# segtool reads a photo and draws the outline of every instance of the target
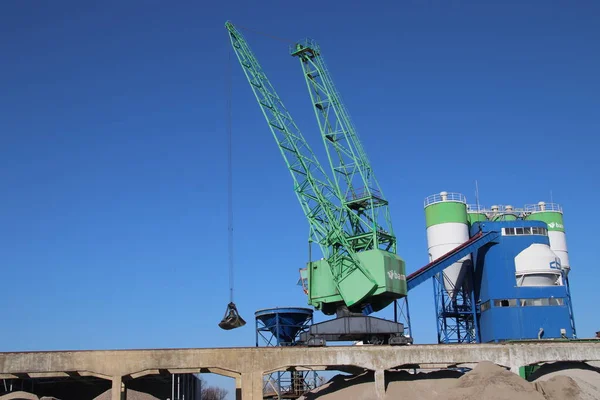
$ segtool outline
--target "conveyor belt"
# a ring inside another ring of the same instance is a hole
[[[480,232],[472,237],[466,242],[414,272],[407,276],[407,287],[409,291],[417,286],[433,277],[437,274],[441,272],[446,268],[464,257],[472,253],[491,242],[497,239],[499,232],[494,231],[484,232]]]

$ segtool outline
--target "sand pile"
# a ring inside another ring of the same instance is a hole
[[[413,374],[403,371],[386,374],[386,379],[388,383],[385,400],[405,399],[418,400],[425,400],[442,399],[447,390],[455,384],[457,379],[462,376],[461,372],[449,370],[433,371],[435,372]]]
[[[560,384],[555,383],[558,378],[560,383],[561,381],[563,386],[567,384],[563,377],[568,377],[577,386],[578,394],[562,394],[563,398],[571,400],[573,399],[580,400],[595,400],[600,399],[600,368],[595,367],[583,362],[555,362],[557,363],[546,364],[542,366],[534,373],[529,377],[529,381],[534,382],[539,391],[543,393],[546,391],[551,392],[556,389],[552,386],[560,386]],[[570,391],[564,393],[571,393]]]
[[[37,400],[40,398],[36,395],[28,392],[22,391],[17,391],[9,393],[8,393],[1,396],[3,399],[8,400],[19,399],[19,400],[23,399],[32,400]]]
[[[357,375],[336,375],[323,385],[299,398],[299,400],[310,400],[314,399],[333,400],[372,400],[374,397],[374,373],[371,371],[367,371]]]
[[[467,373],[457,380],[453,386],[446,392],[444,398],[450,400],[545,400],[544,396],[536,390],[535,386],[513,373],[492,363],[486,361],[480,363],[471,371]]]
[[[561,399],[576,399],[581,400],[581,391],[577,383],[572,378],[565,376],[557,376],[545,381],[535,383],[536,390],[537,390],[544,395],[546,399],[558,400]]]
[[[600,370],[589,366],[566,369],[564,365],[543,366],[530,378],[530,382],[507,370],[490,362],[481,362],[471,371],[465,374],[455,371],[445,370],[428,373],[411,374],[405,371],[386,373],[387,390],[385,400],[407,399],[418,400],[600,400]],[[309,400],[317,399],[322,400],[375,400],[374,385],[374,375],[371,371],[362,374],[350,376],[337,375],[324,385],[312,392],[306,394],[300,399]]]
[[[149,394],[129,389],[127,389],[126,396],[127,400],[161,400],[156,397]],[[94,400],[111,400],[111,389],[110,389],[93,399]]]

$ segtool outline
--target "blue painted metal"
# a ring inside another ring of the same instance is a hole
[[[567,297],[570,319],[573,338],[577,338],[577,334],[576,331],[574,313],[572,303],[572,299],[570,291],[570,286],[568,278],[563,271],[563,279],[565,283],[567,291]]]
[[[404,336],[412,337],[411,323],[408,296],[407,296],[394,302],[394,322],[401,323],[404,325]]]
[[[438,343],[469,343],[478,342],[479,332],[477,328],[477,310],[473,291],[460,290],[454,301],[448,293],[443,283],[443,276],[442,271],[460,259],[496,241],[500,234],[499,231],[476,232],[468,241],[411,274],[407,278],[407,287],[409,291],[431,278],[434,286],[434,301],[437,319]],[[400,309],[403,322],[410,333],[410,317],[407,298],[405,301],[400,303],[400,308],[396,304],[395,315],[395,320]],[[473,274],[468,274],[469,280]]]
[[[549,245],[549,237],[541,235],[510,235],[497,238],[497,245],[481,248],[473,254],[474,266],[474,295],[480,305],[479,332],[481,342],[501,342],[509,340],[530,339],[537,339],[541,328],[543,331],[542,339],[561,338],[561,329],[564,329],[566,338],[575,338],[574,322],[568,285],[556,286],[517,286],[516,282],[514,257],[534,243]],[[511,221],[474,223],[470,233],[492,231],[500,231],[502,227],[547,227],[543,221]],[[549,305],[530,305],[534,299],[542,299]]]
[[[263,346],[292,346],[296,344],[300,334],[308,330],[313,322],[313,310],[309,308],[291,307],[272,308],[255,311],[256,331],[256,346],[259,347],[261,338]],[[280,399],[296,399],[306,392],[317,387],[318,377],[316,371],[278,371],[267,375],[263,381],[263,394],[265,398]]]
[[[478,308],[474,290],[470,290],[470,298],[471,302],[470,304],[472,308],[472,313],[474,320],[474,325],[475,333],[473,338],[475,343],[481,343],[481,338],[479,326],[479,315],[480,309]],[[473,274],[473,270],[471,270],[470,279],[471,284],[471,288],[473,288],[473,279],[472,281]]]
[[[446,268],[455,262],[468,255],[476,251],[482,247],[496,240],[500,236],[499,232],[492,231],[480,232],[472,236],[470,240],[459,246],[411,274],[407,278],[407,287],[409,291],[440,273]]]
[[[450,296],[443,282],[443,274],[438,272],[433,279],[435,306],[437,320],[437,324],[438,343],[477,343],[479,340],[479,331],[477,327],[477,309],[473,290],[466,290],[461,287],[454,299]],[[466,279],[471,280],[471,270]]]
[[[273,337],[277,346],[290,345],[294,344],[299,334],[308,327],[307,323],[312,320],[313,310],[308,308],[293,308],[274,308],[255,311],[255,316],[257,320],[257,333],[268,331]]]
[[[454,301],[448,293],[442,281],[443,277],[442,271],[460,259],[496,241],[500,234],[499,231],[476,232],[468,241],[411,274],[407,278],[407,287],[409,291],[431,278],[434,286],[434,299],[437,321],[438,343],[472,343],[478,341],[479,333],[477,326],[477,310],[473,291],[460,290]],[[407,299],[400,303],[400,308],[396,303],[395,314],[395,320],[400,310],[403,322],[410,332],[410,317]],[[473,274],[468,274],[469,280]]]
[[[517,220],[513,221],[475,222],[470,229],[471,239],[458,247],[407,277],[407,284],[409,291],[428,279],[433,278],[435,306],[437,321],[438,343],[500,342],[510,340],[537,339],[541,327],[544,333],[542,338],[560,338],[562,328],[567,338],[576,338],[575,323],[568,279],[564,277],[565,286],[525,287],[517,286],[515,272],[514,258],[533,243],[549,244],[549,237],[541,235],[519,235],[501,236],[502,228],[513,227],[548,227],[543,221]],[[472,255],[473,264],[465,281],[470,284],[459,288],[457,297],[453,301],[444,287],[442,270],[469,254]],[[547,299],[548,306],[533,306],[529,305],[533,299]]]

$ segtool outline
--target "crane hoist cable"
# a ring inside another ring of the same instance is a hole
[[[228,44],[228,58],[226,72],[226,122],[228,154],[228,254],[229,286],[229,302],[224,316],[219,325],[222,329],[229,330],[237,328],[247,324],[240,315],[234,302],[234,263],[233,240],[233,192],[232,139],[232,108],[231,104],[232,94],[232,49]],[[248,28],[243,28],[245,29],[289,44],[291,41]]]
[[[240,315],[234,302],[234,262],[233,239],[233,192],[232,133],[231,100],[231,48],[228,53],[227,75],[226,80],[227,84],[226,103],[226,120],[227,142],[227,148],[228,158],[227,162],[228,174],[228,257],[229,283],[229,302],[224,316],[219,325],[222,329],[229,330],[240,327],[247,324]]]

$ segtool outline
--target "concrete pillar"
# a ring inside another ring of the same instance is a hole
[[[263,400],[263,376],[262,372],[252,372],[250,373],[242,373],[241,378],[241,388],[242,400]],[[236,384],[237,387],[237,381]]]
[[[235,392],[235,400],[242,400],[242,381],[241,376],[239,376],[235,378],[236,387]]]
[[[510,371],[518,375],[520,375],[520,365],[514,365],[514,364],[510,366]]]
[[[376,370],[374,374],[374,381],[376,398],[379,400],[383,400],[385,396],[385,371],[383,370]]]
[[[126,393],[123,382],[121,376],[113,376],[112,381],[111,400],[126,400]]]

